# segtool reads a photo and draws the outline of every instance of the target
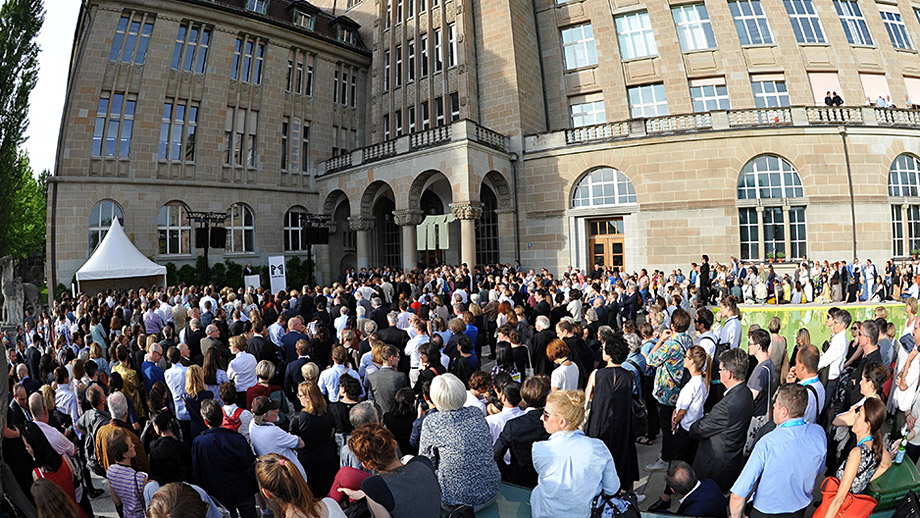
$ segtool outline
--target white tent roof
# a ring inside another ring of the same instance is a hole
[[[155,276],[166,274],[166,267],[157,264],[145,257],[134,245],[125,233],[117,218],[113,218],[112,225],[104,238],[92,255],[76,273],[77,281]]]

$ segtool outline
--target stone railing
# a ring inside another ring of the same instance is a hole
[[[730,127],[758,126],[771,125],[791,125],[793,121],[792,116],[792,110],[789,108],[758,108],[756,109],[732,110],[728,112]]]
[[[508,139],[503,135],[477,124],[475,126],[474,140],[475,141],[502,152],[506,152],[508,149]]]
[[[363,163],[367,163],[384,159],[396,155],[397,151],[396,140],[389,140],[378,144],[363,148]]]
[[[905,126],[920,127],[920,110],[912,110],[892,108],[893,109],[881,108],[875,108],[874,111],[879,125],[892,126]]]
[[[325,172],[333,172],[351,167],[352,163],[352,155],[349,151],[344,154],[342,154],[325,161]]]
[[[863,123],[863,116],[862,109],[858,107],[805,107],[809,124],[859,124]]]
[[[567,144],[574,144],[578,143],[610,139],[629,136],[629,122],[625,122],[610,123],[583,127],[565,130],[565,139]]]
[[[445,143],[451,141],[451,126],[442,126],[409,135],[410,143],[410,150],[416,150]]]
[[[712,121],[710,113],[701,113],[658,117],[645,119],[645,129],[647,133],[673,132],[703,129],[708,129],[712,127]]]

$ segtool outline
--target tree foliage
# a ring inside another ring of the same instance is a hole
[[[6,221],[8,228],[8,240],[0,249],[0,256],[11,254],[17,257],[24,258],[41,251],[45,246],[47,202],[47,181],[50,173],[47,169],[37,178],[33,177],[27,154],[23,152],[19,156],[13,173],[21,175],[19,188],[12,197],[15,202],[13,209],[7,216]]]
[[[38,225],[35,219],[26,217],[25,212],[33,216],[39,212],[37,205],[43,197],[40,189],[34,190],[38,183],[32,176],[27,157],[20,149],[28,123],[29,96],[37,81],[39,47],[35,41],[44,20],[43,0],[6,0],[0,8],[0,105],[0,194],[0,214],[6,220],[0,226],[0,256],[13,253],[19,256],[26,255],[34,251],[34,238],[39,226],[43,237],[45,216],[43,210]],[[27,199],[19,199],[25,195]]]

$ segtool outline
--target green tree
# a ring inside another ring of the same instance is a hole
[[[22,174],[22,179],[19,188],[12,197],[15,204],[7,219],[9,232],[7,244],[0,252],[0,256],[8,254],[23,258],[40,251],[44,248],[46,231],[47,193],[47,180],[51,173],[47,169],[37,178],[33,177],[27,154],[21,152],[15,164],[18,170],[15,174]]]
[[[44,20],[43,0],[6,0],[0,8],[0,78],[0,135],[0,194],[0,212],[7,221],[0,226],[0,256],[12,253],[20,256],[34,251],[26,248],[33,244],[19,241],[35,234],[35,221],[18,214],[24,212],[20,195],[33,191],[29,184],[33,180],[27,158],[20,149],[28,123],[29,96],[37,81],[39,47],[35,41]],[[35,206],[25,210],[33,214],[39,212]],[[30,194],[27,203],[37,203],[40,198],[33,200]],[[44,216],[42,214],[40,227],[44,227]]]

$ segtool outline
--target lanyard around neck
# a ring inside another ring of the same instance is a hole
[[[806,424],[804,418],[798,418],[790,419],[778,426],[781,428],[793,427],[802,425]]]

